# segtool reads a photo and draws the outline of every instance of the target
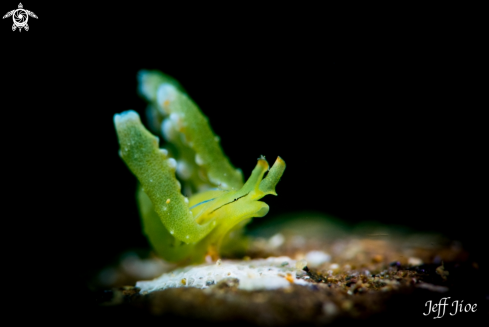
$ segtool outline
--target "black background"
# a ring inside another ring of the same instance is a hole
[[[483,171],[487,134],[481,113],[487,106],[483,92],[482,42],[474,35],[479,29],[477,19],[469,23],[438,12],[402,16],[397,10],[388,15],[365,13],[361,7],[339,11],[333,8],[289,7],[264,8],[243,4],[228,8],[208,5],[172,7],[168,4],[100,5],[62,8],[24,2],[24,8],[33,11],[40,19],[29,18],[30,31],[11,32],[11,21],[1,20],[2,56],[2,120],[3,158],[6,194],[3,215],[7,259],[26,264],[28,274],[39,269],[51,276],[42,283],[69,275],[81,288],[90,276],[127,249],[148,247],[141,232],[134,195],[136,181],[117,154],[118,146],[112,115],[131,108],[143,115],[146,104],[136,94],[136,73],[141,69],[158,69],[176,78],[205,113],[232,163],[248,176],[261,154],[272,163],[279,154],[288,166],[277,188],[278,197],[266,197],[271,209],[267,218],[304,210],[324,212],[352,224],[367,220],[404,225],[421,231],[436,231],[463,242],[473,251],[484,252],[486,211],[480,209],[487,194]],[[16,2],[0,6],[4,13],[17,7]]]

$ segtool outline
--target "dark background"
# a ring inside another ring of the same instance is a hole
[[[474,33],[478,30],[477,21],[468,24],[438,13],[434,22],[433,16],[363,15],[361,7],[341,12],[336,9],[184,6],[172,9],[168,4],[100,5],[63,9],[43,6],[37,3],[22,3],[40,19],[29,18],[30,31],[12,32],[8,20],[1,21],[2,53],[2,107],[7,114],[2,117],[6,185],[9,195],[5,203],[4,232],[13,236],[4,240],[10,256],[56,277],[73,273],[83,282],[127,249],[148,247],[141,230],[134,196],[136,181],[117,154],[118,146],[112,115],[131,108],[143,115],[146,104],[136,94],[136,75],[139,69],[158,69],[176,78],[205,113],[232,163],[248,176],[261,154],[272,163],[279,154],[288,166],[277,188],[278,197],[265,198],[271,209],[265,220],[288,212],[319,211],[353,224],[367,220],[404,225],[421,231],[436,231],[463,242],[472,251],[484,250],[486,211],[480,209],[487,193],[483,165],[487,134],[481,112],[487,105],[482,92],[482,45]],[[17,8],[16,3],[1,5],[4,12]],[[59,269],[45,262],[62,263]]]

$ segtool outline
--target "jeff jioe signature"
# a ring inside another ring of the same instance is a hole
[[[445,297],[441,298],[439,303],[432,304],[432,300],[430,300],[425,303],[425,307],[428,306],[428,312],[422,314],[427,317],[431,313],[437,313],[437,316],[433,317],[433,319],[442,318],[445,314],[445,310],[447,305],[448,305],[447,301],[451,297]],[[462,299],[459,304],[459,299],[451,302],[452,311],[449,315],[453,316],[460,312],[476,312],[477,304],[473,304],[467,303],[464,305]]]

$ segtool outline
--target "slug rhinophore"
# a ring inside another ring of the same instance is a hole
[[[139,181],[137,196],[144,231],[154,249],[160,256],[169,261],[198,263],[203,261],[208,254],[213,259],[217,259],[224,238],[232,231],[240,229],[254,217],[263,217],[268,213],[269,207],[259,199],[268,194],[276,195],[275,188],[285,169],[285,163],[279,156],[270,170],[264,157],[260,157],[248,180],[244,184],[241,171],[232,166],[219,145],[219,139],[212,131],[207,119],[175,80],[159,72],[151,71],[141,71],[138,76],[140,93],[151,103],[147,113],[152,117],[153,129],[160,126],[162,133],[168,144],[168,149],[159,149],[159,139],[146,129],[135,111],[130,110],[114,116],[114,121],[119,141],[121,157]],[[186,194],[193,194],[188,198],[182,195],[180,182],[176,177],[176,173],[184,185]]]

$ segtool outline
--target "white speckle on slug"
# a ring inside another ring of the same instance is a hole
[[[202,166],[204,164],[203,160],[199,154],[196,154],[195,159],[195,163],[196,161],[197,165]]]
[[[164,154],[162,155],[166,158],[168,155],[168,151],[165,149],[162,148],[158,150],[161,152],[159,153]]]
[[[186,196],[184,199],[185,203],[187,203],[188,205],[189,201],[187,197]]]
[[[168,161],[167,161],[170,168],[170,169],[175,170],[177,166],[177,163],[175,159],[173,158],[169,158]]]
[[[175,100],[177,95],[177,91],[175,87],[173,85],[166,83],[162,83],[159,87],[156,94],[156,99],[158,104],[162,107],[165,112],[168,112],[168,108],[171,102]]]
[[[114,122],[116,125],[125,123],[128,121],[136,121],[140,122],[139,115],[133,110],[128,110],[118,114],[114,115]]]
[[[174,233],[174,231],[172,230],[170,230],[170,234],[173,235]]]
[[[186,239],[189,239],[189,235],[188,236],[187,234]]]
[[[180,116],[176,113],[171,113],[169,117],[170,121],[175,125],[178,126],[180,123]]]
[[[177,176],[184,180],[188,180],[191,177],[192,173],[192,167],[188,165],[185,161],[182,160],[178,162],[177,167]]]
[[[173,124],[170,119],[165,119],[163,122],[161,127],[162,133],[166,140],[171,142],[171,141],[175,140],[177,133],[174,128]]]
[[[176,181],[178,190],[181,190],[181,184],[178,180]]]
[[[154,78],[151,78],[155,75],[150,72],[150,71],[144,70],[140,70],[137,75],[138,85],[138,89],[139,93],[143,95],[148,100],[154,99]]]

